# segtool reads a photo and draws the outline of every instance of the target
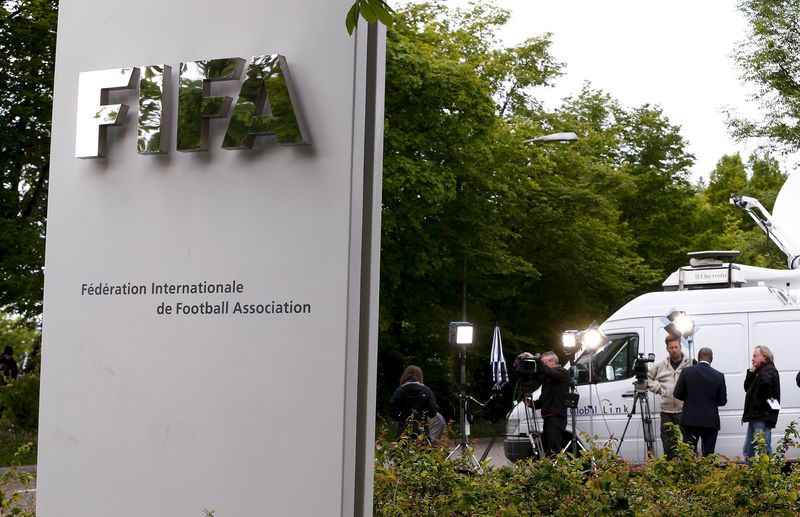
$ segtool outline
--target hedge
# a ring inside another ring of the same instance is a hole
[[[676,457],[670,461],[664,456],[650,459],[641,465],[627,462],[615,454],[610,446],[594,446],[574,458],[569,455],[561,455],[552,460],[529,460],[511,466],[493,467],[485,463],[481,475],[472,470],[464,458],[447,461],[448,445],[430,446],[423,440],[402,438],[397,443],[380,438],[375,448],[374,514],[384,516],[518,516],[544,515],[567,516],[588,515],[676,516],[695,515],[800,515],[800,464],[787,464],[785,455],[790,446],[798,446],[798,434],[793,422],[773,455],[766,454],[763,436],[759,437],[758,452],[750,465],[718,455],[699,457],[685,444],[679,443]]]

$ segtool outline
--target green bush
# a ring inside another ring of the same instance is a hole
[[[798,434],[793,425],[774,455],[763,454],[764,443],[761,437],[760,451],[749,466],[717,455],[700,458],[684,443],[679,443],[676,458],[670,461],[665,457],[653,458],[643,464],[632,464],[621,459],[608,447],[594,447],[574,459],[565,455],[552,460],[528,461],[512,466],[494,467],[484,464],[482,476],[471,470],[463,458],[446,461],[448,445],[430,446],[423,440],[402,439],[398,442],[389,442],[383,437],[377,442],[375,458],[374,514],[385,516],[429,516],[630,515],[665,516],[706,515],[800,515],[800,465],[786,470],[785,453],[791,445],[797,445]]]
[[[0,426],[18,428],[24,430],[36,430],[38,425],[39,403],[39,373],[24,375],[0,387]]]
[[[12,428],[0,428],[0,467],[5,467],[17,465],[35,465],[37,462],[37,435],[36,431],[23,430]]]

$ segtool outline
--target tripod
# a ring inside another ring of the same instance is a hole
[[[572,431],[571,441],[560,451],[563,453],[570,449],[573,455],[573,458],[577,458],[577,452],[579,445],[577,438],[576,417],[576,412],[579,401],[579,395],[576,389],[574,378],[570,379],[570,392],[564,403],[566,407],[570,408]],[[585,450],[582,445],[580,449]]]
[[[528,437],[531,444],[532,451],[536,458],[540,459],[544,458],[544,449],[538,419],[534,405],[533,396],[533,378],[529,375],[527,376],[523,375],[515,388],[515,394],[520,387],[522,404],[524,404],[524,410],[528,433]]]
[[[469,444],[469,424],[468,420],[469,408],[469,402],[474,399],[467,394],[466,371],[466,350],[459,350],[458,356],[460,371],[459,417],[460,430],[461,432],[460,441],[447,456],[446,461],[453,457],[459,451],[461,451],[461,455],[466,457],[469,467],[473,470],[482,475],[483,471],[481,465],[475,457],[473,450]]]
[[[652,417],[649,405],[645,381],[637,379],[634,383],[634,394],[635,398],[630,411],[627,415],[627,421],[617,448],[616,453],[619,454],[626,433],[631,420],[636,411],[637,403],[638,402],[642,422],[643,436],[648,453],[655,456],[655,442],[652,424]]]

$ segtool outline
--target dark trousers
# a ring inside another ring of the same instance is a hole
[[[564,433],[566,429],[567,420],[565,416],[555,415],[548,415],[543,418],[543,434],[542,439],[544,451],[546,455],[558,454],[561,450]]]
[[[673,423],[680,426],[681,422],[681,413],[670,413],[660,412],[661,420],[661,437],[664,453],[668,459],[672,459],[675,455],[674,448],[676,441],[671,428],[664,424]]]
[[[701,441],[701,448],[702,456],[708,456],[714,453],[718,433],[717,429],[705,427],[691,426],[685,425],[687,426],[682,426],[683,437],[684,441],[692,446],[696,452],[698,441]]]

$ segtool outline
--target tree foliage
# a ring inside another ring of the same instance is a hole
[[[3,149],[0,155],[0,172],[2,179],[0,186],[0,306],[30,317],[38,315],[41,310],[47,190],[49,167],[50,127],[57,13],[57,2],[53,0],[3,0],[0,12],[0,89],[3,93],[0,99],[0,141]]]
[[[755,87],[754,96],[764,114],[762,120],[749,120],[738,117],[730,117],[729,124],[734,135],[740,138],[759,137],[768,139],[772,147],[782,147],[788,150],[800,150],[800,130],[798,123],[800,116],[800,30],[797,23],[800,18],[800,0],[740,0],[738,7],[749,23],[749,30],[745,41],[733,52],[740,68],[742,81]]]
[[[657,105],[629,107],[588,85],[550,112],[538,102],[531,88],[550,85],[564,68],[550,52],[550,35],[542,35],[508,48],[496,35],[510,15],[492,4],[479,2],[466,9],[450,9],[440,4],[411,5],[394,14],[381,0],[358,0],[348,18],[384,21],[393,16],[387,46],[378,404],[381,411],[404,366],[412,362],[422,366],[449,416],[452,412],[452,353],[447,344],[447,323],[465,317],[477,325],[479,336],[468,367],[476,396],[488,390],[490,335],[495,323],[502,327],[506,354],[555,348],[559,332],[605,318],[610,312],[643,291],[657,289],[662,278],[685,262],[685,252],[701,249],[740,248],[743,262],[769,266],[768,243],[749,221],[726,202],[731,193],[756,196],[770,209],[785,176],[770,156],[722,157],[705,191],[690,184],[688,172],[693,160],[679,131]],[[43,254],[57,2],[53,0],[0,0],[3,98],[0,102],[3,183],[0,189],[0,307],[33,318],[41,311]],[[789,26],[779,17],[795,8],[793,2],[742,2],[759,33],[783,35],[784,54],[755,54],[755,50],[783,43],[757,39],[740,54],[740,62],[783,63],[787,79],[793,69]],[[775,101],[773,120],[792,120],[791,81],[781,82],[767,74],[763,100]],[[581,140],[570,144],[525,144],[532,137],[559,131],[576,131]]]
[[[786,172],[781,171],[777,161],[768,155],[752,154],[745,164],[739,154],[723,156],[711,173],[709,184],[702,197],[700,209],[704,215],[705,222],[702,236],[699,228],[696,237],[698,243],[705,244],[704,249],[735,249],[741,251],[738,261],[747,264],[765,267],[782,267],[785,263],[785,257],[747,215],[729,203],[730,197],[736,195],[750,196],[759,200],[767,210],[771,210],[781,187],[787,178]]]
[[[471,353],[481,360],[470,363],[470,377],[479,391],[490,386],[487,360],[493,325],[501,324],[507,357],[524,350],[553,349],[563,328],[583,328],[593,319],[602,320],[617,307],[643,291],[657,288],[665,275],[686,262],[685,252],[696,250],[694,234],[713,241],[723,228],[723,220],[710,222],[702,218],[713,208],[688,178],[693,159],[679,130],[656,105],[629,108],[587,84],[576,97],[565,99],[557,110],[546,112],[533,96],[531,87],[549,85],[563,68],[551,54],[549,34],[531,39],[515,47],[504,47],[495,35],[509,15],[491,4],[478,3],[468,10],[448,9],[441,5],[412,5],[397,13],[388,37],[387,56],[379,361],[379,404],[386,400],[405,364],[419,364],[449,411],[445,393],[452,392],[452,360],[446,337],[447,322],[467,318],[478,326],[478,343]],[[525,144],[532,137],[559,131],[576,131],[581,140],[570,144]]]

